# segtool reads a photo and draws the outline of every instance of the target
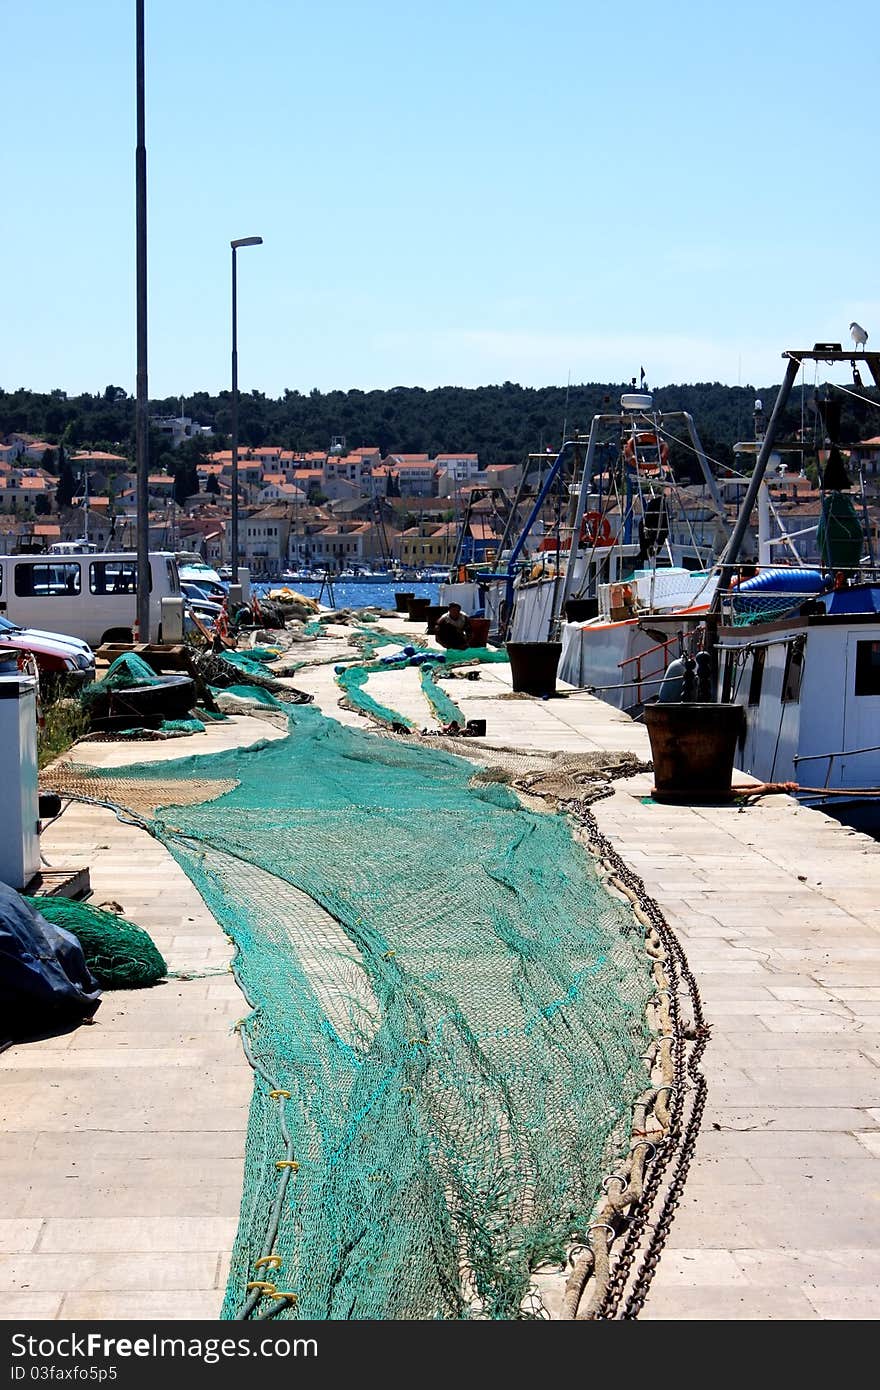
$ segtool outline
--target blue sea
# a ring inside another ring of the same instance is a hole
[[[439,583],[433,582],[397,581],[376,583],[335,581],[331,585],[317,581],[298,581],[285,585],[280,582],[266,584],[253,584],[252,588],[259,594],[271,589],[288,587],[309,597],[317,598],[322,605],[335,608],[376,606],[382,608],[395,609],[395,592],[410,592],[419,597],[429,598],[433,604],[439,603]]]

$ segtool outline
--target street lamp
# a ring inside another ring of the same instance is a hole
[[[136,535],[137,571],[136,621],[138,641],[148,643],[150,638],[149,499],[148,371],[147,344],[147,215],[146,192],[145,101],[144,0],[136,0],[136,388],[136,471],[137,524]]]
[[[231,240],[232,260],[232,481],[231,554],[232,584],[238,585],[238,562],[239,558],[238,537],[238,375],[237,348],[237,301],[236,252],[238,248],[262,244],[263,238],[258,236]]]

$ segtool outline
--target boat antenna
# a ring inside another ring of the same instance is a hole
[[[567,438],[567,425],[570,395],[571,375],[571,371],[569,368],[566,391],[563,423],[562,432],[562,444]]]

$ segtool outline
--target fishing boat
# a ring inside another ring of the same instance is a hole
[[[795,794],[806,804],[819,807],[860,828],[876,829],[880,823],[880,577],[870,535],[848,495],[851,485],[833,436],[826,452],[818,530],[819,564],[808,565],[798,556],[798,535],[773,539],[768,530],[767,473],[774,457],[779,422],[798,366],[807,361],[846,362],[865,361],[880,388],[880,352],[842,352],[839,345],[817,344],[812,350],[785,352],[788,368],[766,434],[761,434],[753,478],[727,551],[720,562],[721,579],[713,607],[719,700],[741,704],[745,715],[736,765],[761,781],[797,783]],[[754,503],[758,510],[758,565],[746,577],[737,569],[740,543]],[[782,540],[792,559],[784,565],[773,559],[771,547]]]
[[[559,675],[572,685],[591,688],[621,709],[637,707],[662,673],[677,632],[654,633],[639,621],[650,614],[707,612],[717,580],[711,566],[729,531],[723,499],[691,415],[685,411],[656,411],[650,391],[624,392],[617,412],[594,415],[588,435],[566,440],[544,477],[524,525],[510,549],[505,535],[493,568],[442,588],[441,601],[456,600],[471,613],[483,605],[495,638],[514,644],[560,643]],[[674,444],[687,449],[697,461],[702,480],[699,498],[677,483],[670,457]]]

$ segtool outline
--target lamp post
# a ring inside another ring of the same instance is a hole
[[[147,345],[147,228],[145,118],[144,0],[136,1],[136,279],[136,469],[137,526],[136,533],[137,568],[136,620],[139,640],[146,643],[150,640],[149,508],[148,484],[149,464]]]
[[[237,298],[236,251],[242,247],[262,244],[263,238],[257,236],[231,240],[232,262],[232,466],[231,560],[232,584],[238,585],[238,567],[239,557],[238,534],[238,368],[237,353]]]

